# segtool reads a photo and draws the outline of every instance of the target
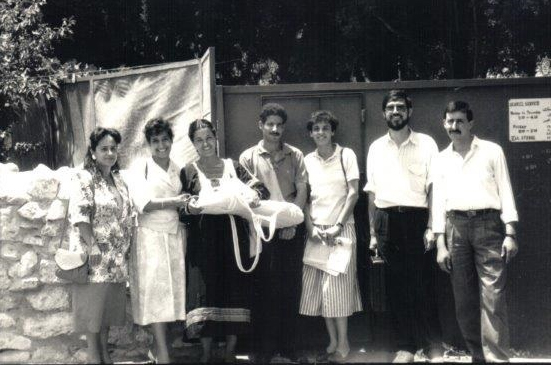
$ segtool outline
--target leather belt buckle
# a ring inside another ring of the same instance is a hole
[[[467,210],[469,211],[465,211],[466,215],[470,218],[474,217],[478,215],[478,211],[474,210]]]
[[[402,213],[406,212],[407,210],[407,208],[403,206],[397,206],[396,209],[397,212]]]

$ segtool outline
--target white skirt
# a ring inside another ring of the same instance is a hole
[[[180,226],[176,234],[156,231],[145,227],[138,227],[135,243],[131,250],[130,271],[130,285],[132,304],[133,321],[140,325],[162,322],[172,322],[178,320],[185,320],[186,316],[185,307],[185,295],[186,291],[185,282],[185,262],[184,258],[186,233],[183,226]]]

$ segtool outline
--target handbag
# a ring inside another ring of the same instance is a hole
[[[88,264],[88,255],[85,253],[67,250],[61,247],[57,249],[55,254],[54,259],[56,265],[55,276],[61,279],[78,284],[83,284],[88,282],[89,265]],[[60,247],[63,239],[67,223],[68,205],[65,210],[65,215],[60,238]]]
[[[88,262],[88,255],[85,253],[70,251],[66,249],[59,248],[56,252],[54,258],[56,265],[55,275],[59,278],[65,280],[78,284],[84,284],[88,282],[88,273],[89,269]]]
[[[378,255],[378,250],[375,251],[375,255],[370,259],[371,265],[369,277],[369,302],[371,309],[375,312],[383,312],[387,310],[384,268],[384,262],[382,258]]]

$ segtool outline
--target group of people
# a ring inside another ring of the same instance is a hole
[[[517,214],[504,155],[499,145],[475,137],[471,130],[475,120],[468,104],[461,101],[449,102],[444,112],[443,125],[452,143],[440,153],[432,137],[413,131],[409,124],[413,103],[403,90],[391,90],[382,101],[382,113],[389,132],[371,144],[367,158],[368,222],[355,222],[353,211],[359,195],[359,167],[354,151],[333,141],[339,121],[329,110],[314,111],[305,127],[317,148],[306,156],[298,149],[282,141],[288,114],[280,104],[264,104],[257,124],[263,139],[242,153],[238,161],[218,157],[216,131],[212,123],[201,118],[190,123],[188,135],[200,159],[181,168],[169,158],[174,137],[170,124],[161,118],[148,121],[143,131],[152,157],[134,163],[123,180],[117,161],[121,134],[113,129],[97,127],[90,136],[90,145],[82,168],[76,175],[76,185],[69,204],[73,233],[72,248],[89,254],[89,283],[73,285],[73,308],[76,332],[85,332],[90,363],[111,363],[107,345],[109,327],[125,323],[126,283],[130,284],[133,322],[151,326],[155,339],[154,359],[161,364],[171,362],[167,341],[167,322],[185,321],[186,338],[199,338],[203,349],[200,362],[211,362],[213,337],[225,336],[224,362],[234,362],[237,337],[251,333],[255,362],[266,363],[278,355],[292,361],[298,360],[297,315],[324,317],[329,342],[317,361],[345,362],[349,359],[348,316],[363,310],[356,270],[356,225],[370,226],[370,249],[379,251],[384,260],[387,292],[397,340],[395,362],[412,362],[416,351],[423,348],[434,361],[442,360],[441,334],[435,299],[434,268],[438,266],[451,275],[458,323],[474,361],[508,361],[508,330],[505,298],[506,264],[518,251],[515,234]],[[233,178],[247,184],[258,196],[250,202],[252,208],[267,199],[292,203],[304,210],[304,224],[279,229],[273,239],[254,251],[248,221],[238,216],[203,214],[196,196],[210,193]],[[306,238],[317,238],[322,244],[334,245],[338,236],[352,241],[352,253],[346,272],[336,274],[302,263]],[[233,242],[236,235],[243,261],[250,262],[255,255],[260,255],[259,265],[251,275],[237,269]]]

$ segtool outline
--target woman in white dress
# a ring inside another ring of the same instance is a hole
[[[142,325],[151,324],[156,341],[156,359],[158,363],[170,363],[166,337],[166,323],[185,319],[185,262],[184,257],[186,236],[183,225],[179,221],[178,208],[183,207],[189,198],[188,194],[180,194],[182,187],[180,179],[180,169],[169,157],[173,140],[173,134],[170,124],[162,119],[154,119],[147,122],[144,132],[152,156],[134,164],[130,170],[129,184],[133,201],[139,213],[137,235],[132,252],[130,281],[133,318],[135,323]]]
[[[352,255],[346,272],[335,276],[309,265],[303,265],[302,293],[299,312],[304,315],[324,317],[330,341],[323,356],[333,362],[346,362],[350,349],[347,332],[348,317],[354,313],[362,310],[361,300],[356,271],[356,240],[353,211],[358,198],[358,189],[359,173],[356,156],[351,149],[342,147],[332,141],[338,122],[332,113],[325,111],[318,111],[313,113],[307,125],[310,134],[318,148],[304,158],[311,192],[305,215],[305,222],[310,237],[317,238],[331,244],[338,237],[351,239],[352,243]]]

